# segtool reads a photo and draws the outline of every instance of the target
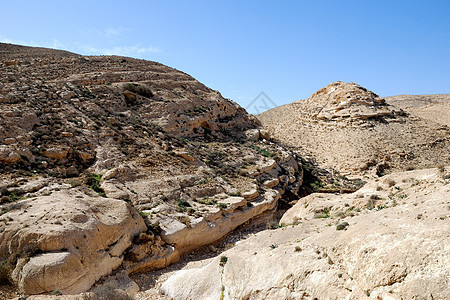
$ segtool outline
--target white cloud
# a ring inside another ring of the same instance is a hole
[[[157,53],[162,51],[158,48],[150,46],[144,47],[139,45],[129,46],[119,46],[111,48],[98,48],[87,45],[79,45],[78,47],[80,51],[87,55],[112,55],[127,56],[140,55],[150,53]]]
[[[121,28],[107,28],[101,33],[104,35],[108,37],[111,37],[120,35],[124,32],[128,30],[125,28],[119,27]]]
[[[7,43],[36,47],[41,47],[57,49],[66,50],[86,55],[109,55],[128,56],[139,57],[146,54],[153,53],[157,53],[162,51],[158,48],[150,46],[142,46],[138,44],[131,46],[118,46],[110,48],[100,48],[87,45],[79,43],[75,43],[74,45],[67,45],[56,39],[54,39],[50,42],[22,41],[18,40],[14,40],[1,36],[0,37],[0,42]]]
[[[36,47],[52,48],[57,49],[62,49],[66,50],[66,45],[58,40],[54,38],[52,42],[46,42],[26,41],[14,40],[4,37],[0,37],[0,42],[14,44],[27,46]]]

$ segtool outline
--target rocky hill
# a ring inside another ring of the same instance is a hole
[[[413,115],[449,126],[450,126],[450,94],[436,94],[434,95],[402,95],[387,97],[385,97],[386,102],[392,105],[403,109],[409,113]]]
[[[449,232],[449,167],[390,174],[380,178],[373,176],[366,185],[360,180],[350,180],[333,169],[362,176],[370,170],[380,175],[400,169],[449,162],[449,129],[445,124],[423,119],[406,105],[393,105],[356,84],[334,83],[305,100],[272,110],[260,116],[264,125],[238,105],[184,73],[155,62],[115,56],[82,56],[64,51],[0,44],[0,217],[0,299],[26,296],[30,299],[202,299],[377,299],[443,299],[449,297]],[[315,155],[319,163],[328,163],[328,170],[317,166]]]
[[[297,153],[271,142],[268,133],[255,118],[238,105],[184,73],[155,62],[122,57],[87,57],[63,51],[4,44],[0,44],[0,221],[0,283],[12,283],[23,294],[50,293],[55,290],[65,294],[87,291],[98,279],[113,272],[127,275],[164,267],[178,260],[185,254],[221,239],[237,227],[262,214],[273,214],[280,199],[293,199],[303,190],[303,164]],[[352,182],[341,180],[343,187]]]
[[[450,168],[419,170],[390,174],[369,182],[363,188],[352,194],[343,195],[316,193],[302,199],[282,217],[279,229],[261,232],[254,235],[217,257],[203,261],[202,265],[188,265],[164,281],[161,286],[163,293],[176,299],[408,299],[450,299],[450,258],[449,254],[450,236]]]
[[[317,159],[319,163],[327,168],[335,168],[345,174],[358,174],[372,171],[380,175],[393,171],[436,166],[440,164],[447,165],[450,161],[450,129],[444,122],[423,118],[418,114],[414,114],[407,109],[406,104],[399,107],[394,105],[403,102],[392,97],[388,102],[374,93],[354,83],[335,82],[318,91],[309,98],[278,107],[261,114],[258,117],[275,138],[287,144],[298,148],[304,153],[309,153]],[[440,120],[447,120],[442,112]]]

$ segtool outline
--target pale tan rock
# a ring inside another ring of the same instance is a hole
[[[61,147],[53,147],[43,151],[43,155],[50,158],[60,160],[64,158],[68,155],[70,149],[69,148]]]
[[[162,220],[161,227],[163,230],[161,237],[166,243],[174,245],[180,255],[218,240],[234,229],[248,220],[276,207],[280,194],[276,191],[270,190],[264,194],[263,200],[254,203],[250,206],[246,206],[247,200],[242,197],[235,197],[229,198],[228,203],[234,203],[221,210],[217,209],[217,213],[211,213],[204,217],[192,220],[189,226],[173,219]]]
[[[306,153],[316,158],[319,165],[327,169],[335,169],[346,174],[359,175],[363,172],[383,174],[390,172],[404,170],[414,167],[427,168],[441,164],[447,165],[450,160],[450,129],[444,125],[448,103],[445,97],[419,96],[415,97],[402,96],[386,101],[374,93],[354,83],[346,83],[337,81],[316,92],[309,99],[301,100],[266,111],[258,116],[266,129],[270,131],[272,137],[286,144],[297,148],[302,155]],[[386,162],[384,169],[377,168],[379,162]],[[430,111],[426,112],[425,104],[431,104]],[[423,103],[416,104],[416,98],[421,98]],[[440,124],[433,120],[434,113],[438,118]]]
[[[257,129],[250,129],[246,131],[245,130],[245,135],[247,139],[254,141],[258,140],[260,137],[260,131]]]
[[[395,189],[392,200],[383,195],[389,195],[389,190],[377,190],[383,198],[376,201],[384,208],[370,210],[364,207],[354,195],[338,195],[329,203],[334,207],[342,206],[347,209],[362,208],[353,216],[333,216],[333,207],[329,218],[310,218],[308,213],[304,213],[299,225],[259,233],[241,242],[236,246],[217,257],[204,267],[178,271],[162,284],[161,292],[176,299],[244,299],[365,299],[447,299],[450,295],[450,260],[449,254],[450,237],[448,229],[450,225],[448,210],[450,191],[448,184],[442,180],[442,173],[435,169],[390,174],[385,179],[395,180],[399,189]],[[315,194],[313,198],[325,205],[330,194]],[[378,182],[372,181],[362,189],[366,191],[376,191]],[[336,230],[336,224],[345,221],[350,223],[346,230]],[[221,257],[228,258],[223,267],[220,263]],[[305,203],[299,201],[298,206],[305,208]],[[441,216],[444,209],[447,213],[445,217]]]
[[[64,293],[78,293],[88,290],[100,277],[108,274],[120,266],[123,260],[123,253],[131,244],[133,237],[146,228],[141,217],[123,201],[99,197],[89,197],[73,190],[67,191],[54,192],[50,195],[27,200],[20,201],[21,209],[9,211],[1,217],[11,220],[1,226],[0,239],[0,257],[7,257],[31,247],[38,249],[44,253],[34,255],[23,264],[19,263],[14,271],[13,278],[22,292],[29,294],[35,294],[52,291],[57,289]],[[74,197],[81,194],[81,198]]]
[[[270,134],[269,130],[264,129],[260,129],[259,132],[260,137],[261,139],[270,140]]]

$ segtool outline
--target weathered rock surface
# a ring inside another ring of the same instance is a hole
[[[299,155],[270,141],[269,132],[261,128],[259,121],[233,102],[184,73],[158,63],[122,57],[86,57],[63,51],[0,44],[0,71],[5,75],[0,80],[0,209],[3,219],[0,264],[7,264],[7,278],[27,294],[50,292],[57,289],[66,294],[86,290],[98,279],[114,270],[129,274],[163,268],[178,260],[182,255],[220,239],[240,225],[261,214],[274,211],[282,197],[292,199],[298,195],[303,181],[303,167]],[[84,231],[95,236],[84,246]],[[31,215],[49,219],[35,224]],[[123,215],[126,207],[131,215],[130,221]],[[106,225],[101,225],[105,218],[114,218]],[[31,254],[25,241],[34,245]],[[30,210],[26,205],[37,200]],[[35,240],[51,241],[51,246],[43,242]],[[130,224],[136,216],[137,224]]]
[[[335,82],[320,90],[307,99],[298,101],[272,109],[257,116],[274,138],[284,143],[298,148],[302,154],[308,154],[317,159],[318,164],[328,169],[335,169],[345,174],[360,175],[365,172],[383,174],[390,172],[415,168],[429,168],[442,164],[446,165],[450,163],[450,128],[432,120],[420,117],[421,115],[408,114],[407,105],[401,106],[405,111],[388,103],[398,104],[402,102],[391,100],[387,101],[370,91],[354,83]],[[445,119],[445,111],[439,114]]]
[[[434,95],[402,95],[387,97],[385,97],[386,102],[394,106],[401,108],[409,113],[431,121],[440,123],[447,126],[450,126],[450,94],[436,94]]]
[[[70,189],[56,191],[47,196],[41,196],[25,200],[3,207],[3,213],[0,219],[0,257],[16,257],[17,263],[12,274],[12,279],[18,286],[20,291],[27,294],[36,294],[58,290],[65,293],[78,293],[88,290],[96,280],[102,276],[107,275],[120,266],[124,258],[124,251],[131,246],[134,236],[146,230],[145,223],[136,211],[123,201],[107,198],[90,196],[78,189]]]
[[[239,243],[213,260],[204,268],[181,270],[170,277],[162,286],[162,292],[176,299],[362,299],[387,299],[387,293],[403,299],[446,299],[450,297],[450,258],[448,254],[450,250],[450,194],[449,169],[442,171],[432,169],[392,174],[371,182],[353,194],[346,195],[324,194],[314,194],[300,200],[284,217],[282,221],[295,224],[271,231],[261,232]],[[345,222],[349,225],[338,226]]]

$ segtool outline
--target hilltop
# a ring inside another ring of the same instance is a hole
[[[273,109],[257,117],[251,115],[238,105],[185,73],[156,62],[116,56],[84,56],[64,51],[0,43],[0,108],[0,299],[27,296],[31,299],[177,299],[282,299],[286,298],[317,299],[391,299],[397,297],[434,299],[448,297],[448,265],[449,179],[449,130],[444,112],[433,115],[448,104],[445,96],[420,98],[383,98],[354,83],[336,82],[315,93],[311,98]],[[427,166],[439,168],[401,172],[396,171]],[[338,171],[355,176],[352,181]]]
[[[355,190],[359,184],[323,171],[319,175],[315,166],[287,147],[271,142],[269,135],[257,119],[231,100],[223,98],[220,93],[207,87],[187,74],[156,62],[113,56],[84,56],[64,51],[4,44],[0,44],[0,100],[0,282],[8,282],[24,294],[48,293],[57,290],[65,294],[88,291],[94,283],[112,273],[124,276],[166,267],[192,251],[220,241],[235,229],[257,217],[275,218],[279,201],[285,204],[310,190],[303,183],[321,178],[334,183],[332,189]],[[316,176],[308,175],[304,181],[305,167],[316,172]]]
[[[274,138],[284,143],[301,149],[302,153],[307,153],[316,158],[319,164],[327,168],[334,168],[346,174],[357,174],[375,172],[380,175],[395,171],[406,170],[414,168],[423,168],[449,164],[450,158],[450,129],[444,122],[428,119],[395,105],[403,101],[394,101],[394,97],[387,101],[374,93],[354,83],[335,82],[318,91],[306,100],[301,100],[266,111],[258,116],[265,127],[270,131]]]

